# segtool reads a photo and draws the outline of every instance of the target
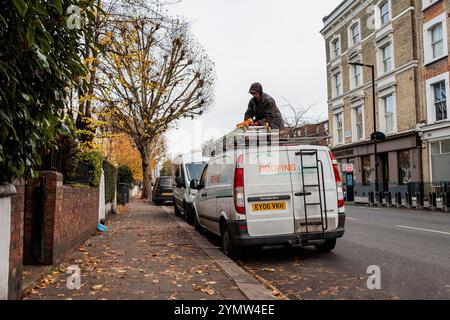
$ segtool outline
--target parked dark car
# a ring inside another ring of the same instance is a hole
[[[172,202],[173,200],[173,196],[172,177],[167,177],[163,176],[165,177],[157,177],[155,183],[154,182],[152,197],[155,204],[158,205],[162,204],[164,202]]]

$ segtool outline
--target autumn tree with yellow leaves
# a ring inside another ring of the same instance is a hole
[[[139,151],[141,157],[144,186],[142,196],[145,200],[151,197],[151,177],[150,166],[157,139],[168,130],[171,125],[181,118],[193,118],[203,113],[213,102],[213,87],[215,79],[213,64],[201,48],[191,37],[188,24],[178,19],[172,19],[159,13],[143,14],[139,12],[135,17],[118,14],[110,20],[108,37],[105,41],[105,58],[101,60],[98,67],[101,72],[99,76],[99,94],[103,108],[103,116],[110,122],[112,126],[129,135]]]
[[[118,166],[126,165],[132,170],[133,176],[136,181],[143,181],[141,161],[140,153],[139,152],[128,135],[121,133],[110,136],[108,139],[104,139],[105,142],[104,151],[109,161],[114,164]]]
[[[131,169],[135,181],[139,182],[143,182],[143,172],[141,155],[130,136],[124,133],[117,133],[115,134],[108,134],[102,139],[103,143],[103,149],[106,156],[112,163],[118,166],[126,165]],[[162,136],[153,141],[153,145],[148,148],[151,150],[149,161],[151,165],[151,171],[153,171],[156,166],[165,154],[166,150],[166,139]]]

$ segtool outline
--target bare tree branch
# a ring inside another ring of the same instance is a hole
[[[105,47],[105,55],[99,62],[99,68],[97,97],[102,109],[112,126],[129,134],[140,151],[143,163],[144,177],[144,188],[143,197],[149,197],[149,163],[158,159],[166,145],[159,141],[168,128],[182,118],[200,116],[212,103],[214,98],[213,89],[215,81],[214,65],[197,42],[192,37],[189,32],[189,25],[182,20],[169,18],[158,11],[145,13],[142,8],[132,13],[126,10],[113,13],[108,23],[107,33],[112,37]]]

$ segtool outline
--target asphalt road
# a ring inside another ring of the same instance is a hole
[[[381,208],[347,207],[346,233],[343,238],[338,240],[336,248],[332,253],[320,254],[313,248],[271,248],[253,252],[237,263],[243,267],[275,287],[290,299],[450,299],[450,215],[435,213]],[[381,289],[370,290],[367,285],[368,276],[367,268],[374,265],[379,267],[381,272]]]

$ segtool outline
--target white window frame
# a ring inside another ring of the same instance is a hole
[[[380,1],[377,5],[378,18],[379,26],[382,27],[386,25],[390,22],[392,21],[392,9],[391,0],[385,0],[387,1],[382,0],[384,1]],[[382,18],[381,9],[384,4],[387,4],[388,6],[389,19],[384,23],[382,22]]]
[[[394,133],[395,132],[394,117],[394,98],[392,94],[382,98],[383,104],[383,110],[384,116],[383,121],[386,134]],[[387,105],[388,97],[390,102],[391,100],[392,106],[391,104],[392,110],[389,114],[389,120],[388,119]],[[390,124],[392,127],[389,131],[388,120]]]
[[[394,134],[398,132],[397,119],[397,114],[396,109],[397,105],[396,100],[396,94],[395,90],[390,89],[392,90],[387,90],[381,94],[379,94],[379,126],[382,132],[386,134],[387,135]],[[386,119],[385,108],[386,107],[384,102],[387,97],[392,95],[393,103],[393,112],[392,116],[393,126],[393,130],[389,132],[387,132],[386,122],[385,119]]]
[[[334,127],[333,134],[333,141],[335,146],[341,145],[345,144],[345,134],[344,115],[344,110],[342,107],[341,110],[333,115],[333,129]],[[340,141],[339,142],[338,118],[341,114],[342,118],[342,128],[341,132]]]
[[[362,39],[361,30],[361,26],[360,19],[356,19],[358,20],[353,20],[351,24],[349,25],[348,30],[348,47],[351,48],[361,43]],[[354,42],[353,27],[356,26],[357,26],[358,32],[358,36],[359,38],[357,42]]]
[[[432,124],[450,120],[450,106],[449,102],[450,92],[450,77],[449,72],[446,72],[430,79],[426,80],[426,89],[427,111],[427,123]],[[447,119],[438,121],[436,120],[436,116],[435,103],[433,85],[443,81],[445,81],[446,92],[447,102]]]
[[[389,42],[384,45],[385,46],[380,47],[381,53],[381,58],[382,70],[383,74],[387,73],[393,70],[393,63],[392,65],[393,57],[393,49],[392,44],[393,43]],[[389,59],[388,57],[387,59],[385,54],[387,50],[386,50],[389,46]],[[387,61],[389,60],[390,66],[388,70],[387,66]]]
[[[330,61],[336,60],[337,59],[341,57],[342,53],[342,44],[340,35],[336,35],[331,39],[329,44],[330,48]],[[336,53],[335,46],[336,45],[334,45],[337,40],[339,43],[339,53]]]
[[[363,68],[362,66],[350,65],[350,71],[349,69],[350,79],[350,83],[351,89],[354,89],[359,87],[363,85],[364,80],[363,79]],[[359,83],[356,83],[356,74],[355,72],[357,68],[359,71]]]
[[[446,93],[446,83],[445,81],[441,81],[432,85],[433,96],[434,104],[434,108],[436,115],[436,120],[437,122],[444,121],[448,120],[448,97]],[[437,103],[442,103],[445,101],[445,109],[446,117],[441,119],[438,119],[437,116]],[[443,83],[443,88],[445,92],[445,100],[437,102],[436,92],[436,88],[438,85],[442,85]]]
[[[446,17],[447,12],[445,12],[434,18],[428,22],[424,24],[423,29],[424,63],[429,64],[448,56],[448,45],[447,22],[447,15]],[[443,54],[439,56],[435,57],[433,56],[432,37],[431,33],[434,27],[435,27],[439,24],[442,24],[442,30],[443,40],[442,38],[443,44]]]
[[[343,95],[343,74],[341,69],[339,68],[332,72],[332,95],[334,98]],[[336,76],[338,75],[340,75],[340,93],[337,89],[337,87]]]
[[[378,77],[379,77],[385,74],[392,72],[396,69],[395,64],[395,55],[394,57],[395,50],[393,38],[391,36],[387,36],[384,40],[380,41],[377,45],[377,73]],[[391,47],[391,69],[387,71],[385,71],[384,49],[390,45]]]
[[[352,141],[355,142],[361,141],[365,139],[365,107],[364,103],[362,103],[353,107],[352,108],[352,112],[351,116],[352,120]],[[362,110],[362,123],[361,121],[362,129],[362,134],[360,138],[358,136],[357,124],[357,120],[356,115],[357,117],[357,111],[360,107]]]
[[[431,46],[432,58],[435,59],[440,57],[444,55],[444,50],[443,43],[445,39],[444,40],[443,29],[443,25],[442,23],[438,23],[438,24],[434,26],[430,29],[431,35]],[[434,31],[438,29],[439,28],[440,30],[441,39],[434,39]],[[438,48],[438,44],[440,44],[440,48],[442,52],[436,52],[434,51]]]

